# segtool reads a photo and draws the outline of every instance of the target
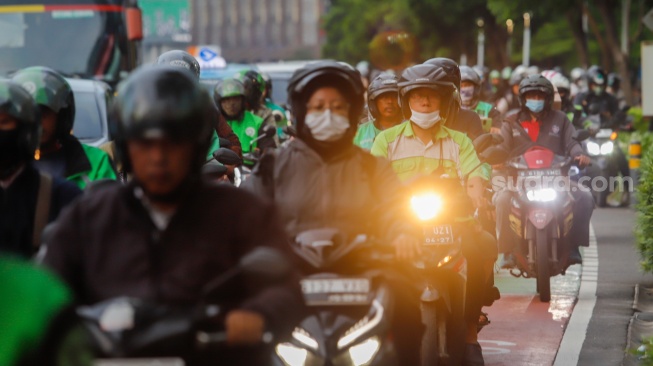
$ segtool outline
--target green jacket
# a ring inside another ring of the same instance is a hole
[[[374,125],[375,120],[371,120],[358,126],[357,132],[354,138],[354,144],[367,151],[371,150],[374,141],[378,134],[383,131],[379,129]]]
[[[83,144],[80,145],[86,158],[87,162],[82,169],[77,169],[70,174],[67,174],[66,179],[76,184],[81,190],[85,189],[88,184],[93,181],[103,179],[116,179],[116,174],[110,158],[108,154],[100,149]]]
[[[476,106],[473,110],[478,114],[481,119],[483,124],[483,128],[485,132],[489,132],[492,127],[500,127],[500,121],[498,120],[499,112],[495,109],[493,105],[487,102],[479,101]]]
[[[21,359],[37,351],[41,342],[44,338],[51,322],[72,300],[71,293],[55,276],[31,265],[9,257],[0,257],[0,323],[2,327],[0,334],[0,365],[4,366],[15,365]]]
[[[411,122],[407,121],[392,128],[383,131],[376,137],[370,154],[389,159],[394,170],[402,181],[406,181],[420,175],[427,175],[439,170],[453,178],[465,179],[471,177],[477,176],[489,181],[489,171],[480,162],[471,140],[463,133],[441,126],[435,134],[435,142],[430,142],[426,145],[414,134]]]
[[[219,149],[220,147],[219,138],[217,134],[214,129],[212,134],[210,147],[207,153],[207,157],[206,160],[208,161],[212,159],[213,159],[213,152]]]
[[[248,111],[244,111],[242,120],[228,120],[227,122],[239,139],[241,143],[243,155],[250,152],[257,147],[257,143],[253,143],[250,147],[250,143],[257,138],[264,121],[261,117],[259,117]]]

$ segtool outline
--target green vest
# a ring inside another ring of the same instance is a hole
[[[239,139],[241,143],[243,155],[250,152],[257,147],[257,143],[252,144],[250,148],[250,143],[258,137],[258,133],[263,123],[263,119],[248,111],[244,111],[242,120],[228,120],[227,122]]]
[[[98,148],[82,144],[83,150],[91,165],[91,170],[78,173],[66,177],[67,180],[72,182],[77,185],[81,190],[85,189],[88,184],[93,181],[103,179],[115,179],[117,178],[109,156],[107,153]]]
[[[0,365],[14,365],[18,359],[31,352],[36,351],[52,320],[72,299],[70,292],[57,278],[49,273],[28,263],[7,257],[0,257],[0,323],[2,327],[0,334]]]
[[[489,117],[489,114],[493,108],[491,104],[481,101],[479,101],[473,111],[478,114],[482,121],[484,131],[487,132],[491,130],[493,119]]]
[[[374,141],[376,137],[382,130],[378,129],[374,124],[374,120],[367,122],[362,124],[358,126],[357,132],[354,138],[354,144],[360,147],[365,150],[370,151],[372,147]]]
[[[214,129],[213,131],[209,149],[207,153],[207,157],[206,160],[208,161],[212,159],[213,159],[213,152],[219,149],[220,147],[219,138]]]

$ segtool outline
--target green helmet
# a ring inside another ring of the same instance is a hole
[[[234,78],[229,78],[231,79],[226,79],[216,84],[214,91],[213,97],[215,104],[220,111],[224,113],[221,106],[221,101],[226,98],[235,97],[241,96],[244,100],[246,97],[246,91],[245,87],[242,82]],[[244,108],[238,116],[239,120],[243,111],[244,113]]]
[[[492,79],[500,79],[501,77],[501,73],[497,70],[492,70],[489,75],[489,78]]]
[[[12,77],[12,81],[20,85],[31,94],[38,105],[47,107],[57,114],[57,122],[55,134],[57,139],[62,139],[71,133],[74,121],[75,113],[75,108],[74,95],[72,89],[69,84],[62,75],[51,69],[46,67],[37,66],[27,68],[18,72]]]

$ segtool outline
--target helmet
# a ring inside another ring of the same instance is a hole
[[[57,117],[55,135],[56,139],[63,139],[70,134],[73,126],[75,114],[75,102],[73,92],[69,84],[62,75],[49,68],[37,66],[27,68],[18,72],[12,77],[12,81],[22,86],[32,95],[38,105],[47,107],[56,113]]]
[[[269,98],[271,99],[272,95],[272,81],[270,75],[267,73],[260,72],[261,76],[263,79],[265,83],[265,95]]]
[[[585,70],[579,67],[578,67],[571,69],[570,75],[573,82],[576,82],[583,78],[585,75]]]
[[[206,90],[201,86],[193,73],[178,67],[162,66],[151,66],[138,68],[120,86],[110,110],[110,117],[116,125],[116,151],[127,171],[132,170],[127,149],[127,142],[133,139],[164,136],[177,140],[190,141],[196,147],[191,165],[192,174],[199,174],[204,163],[209,146],[213,128],[212,124],[213,108],[212,102]]]
[[[260,105],[262,96],[265,90],[265,82],[263,78],[259,73],[254,70],[242,70],[235,75],[234,78],[240,81],[244,85],[245,91],[245,98],[251,109],[257,109]]]
[[[387,93],[394,93],[398,95],[398,85],[397,87],[398,78],[395,74],[383,73],[376,77],[370,84],[368,88],[367,98],[367,102],[368,108],[373,118],[379,118],[379,113],[378,108],[376,104],[376,98],[381,95]]]
[[[287,89],[290,106],[298,123],[298,129],[302,128],[306,112],[306,103],[311,96],[313,91],[318,87],[326,85],[339,87],[339,90],[344,93],[350,104],[349,122],[353,124],[356,123],[363,110],[364,104],[364,87],[362,83],[360,73],[347,63],[328,60],[310,63],[295,71],[289,81]]]
[[[456,62],[451,59],[447,58],[434,58],[427,60],[424,64],[432,65],[438,67],[443,68],[446,73],[447,73],[448,77],[445,81],[451,82],[458,88],[460,88],[461,74],[459,66]]]
[[[556,88],[561,89],[565,89],[568,93],[570,89],[570,81],[563,75],[556,71],[548,70],[543,72],[542,71],[542,76],[548,79]]]
[[[620,76],[616,73],[610,73],[608,76],[608,86],[609,86],[614,89],[619,89],[621,80]]]
[[[500,79],[501,77],[501,73],[497,70],[492,70],[489,74],[489,79]]]
[[[194,73],[199,80],[200,74],[200,67],[199,63],[195,57],[188,53],[180,50],[173,50],[164,53],[160,55],[157,59],[156,63],[160,65],[167,65],[186,68]]]
[[[245,88],[243,84],[238,80],[233,78],[229,78],[215,85],[214,90],[213,99],[218,109],[222,110],[220,104],[223,99],[233,97],[240,96],[245,98]],[[245,109],[243,108],[241,115]]]
[[[520,83],[526,76],[525,70],[518,67],[513,72],[510,78],[509,83],[511,86],[517,85],[521,84]]]
[[[605,71],[602,70],[599,66],[595,65],[588,69],[587,75],[588,83],[589,85],[593,84],[602,86],[606,85],[607,77]]]
[[[481,80],[484,80],[485,72],[485,71],[484,67],[477,65],[476,65],[471,68],[479,75],[479,76]]]
[[[33,157],[40,143],[41,127],[41,118],[39,108],[30,94],[18,84],[9,80],[0,80],[0,113],[5,113],[17,120],[18,139],[17,148],[27,161]]]
[[[526,74],[529,75],[535,75],[540,73],[540,71],[539,67],[533,65],[526,68]]]
[[[512,74],[512,69],[508,66],[504,68],[501,73],[502,78],[507,81],[508,80],[510,79]]]
[[[427,88],[441,92],[441,101],[440,116],[444,119],[457,113],[459,106],[459,97],[457,92],[458,88],[454,83],[450,81],[451,78],[444,68],[435,66],[430,64],[414,65],[406,69],[401,75],[398,83],[399,89],[399,99],[401,108],[405,118],[409,119],[412,115],[407,98],[410,91],[419,88]]]
[[[481,86],[482,82],[480,77],[475,70],[468,66],[460,66],[461,78],[461,82],[466,81],[473,83],[475,87],[474,89],[474,93],[472,98],[471,105],[475,105],[479,99],[481,90]]]
[[[536,74],[538,75],[530,75],[525,78],[520,82],[519,87],[519,100],[522,108],[525,108],[526,101],[525,98],[525,94],[532,91],[537,91],[541,92],[545,94],[545,105],[544,110],[549,110],[551,107],[553,102],[554,90],[552,83],[542,75]]]

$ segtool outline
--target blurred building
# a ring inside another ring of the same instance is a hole
[[[224,58],[231,62],[254,62],[299,59],[312,59],[319,58],[325,37],[321,28],[321,18],[328,6],[329,0],[190,0],[192,44],[220,46]]]

